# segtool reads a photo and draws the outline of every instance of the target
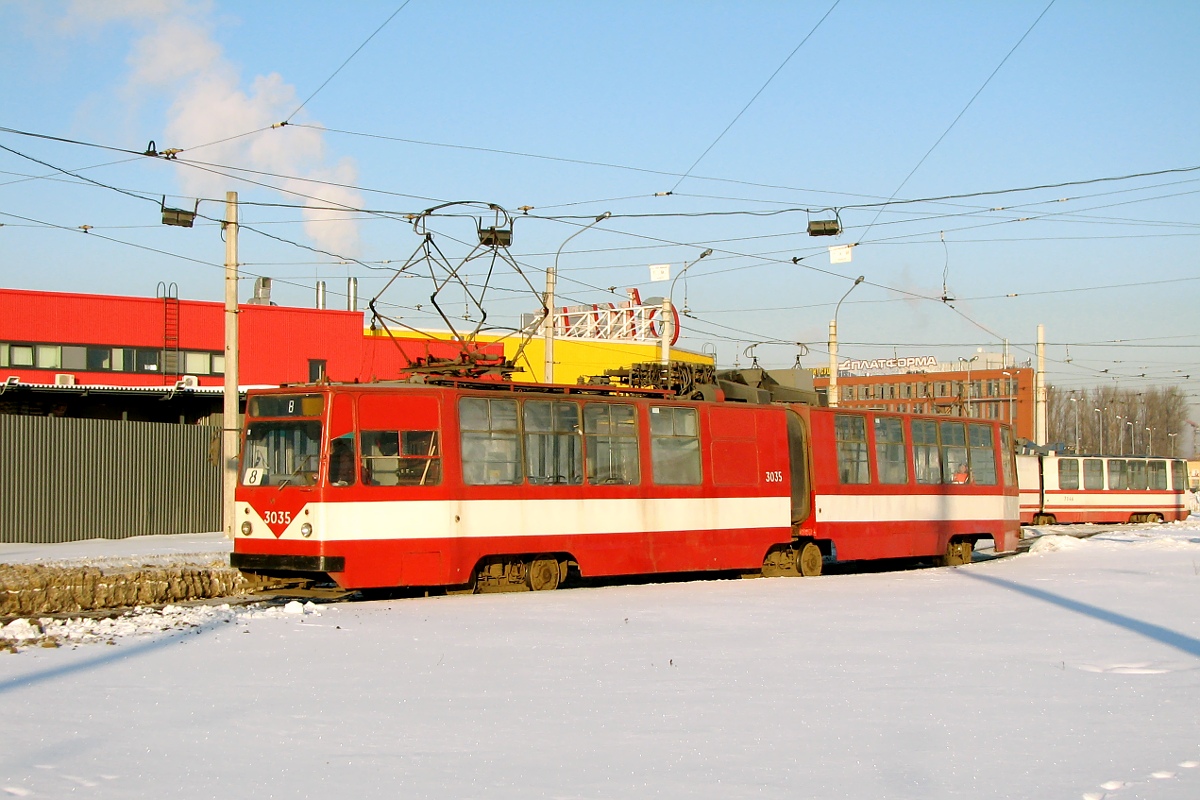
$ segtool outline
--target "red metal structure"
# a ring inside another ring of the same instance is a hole
[[[1185,493],[1188,488],[1187,464],[1185,460],[1149,457],[1060,456],[1055,454],[1017,456],[1022,524],[1131,523],[1174,521],[1186,519],[1190,513],[1186,506]]]
[[[996,422],[787,405],[683,400],[662,391],[501,383],[419,377],[403,384],[319,385],[257,391],[249,395],[237,500],[238,533],[230,562],[243,570],[268,574],[330,577],[344,588],[443,586],[493,590],[556,588],[571,575],[593,576],[736,570],[775,575],[816,575],[826,562],[930,556],[948,564],[966,563],[977,540],[993,538],[997,551],[1015,550],[1019,532],[1017,487],[1010,429]]]

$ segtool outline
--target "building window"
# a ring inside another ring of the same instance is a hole
[[[43,369],[53,369],[61,367],[61,349],[59,346],[47,345],[35,345],[36,359],[35,367]]]
[[[109,348],[88,347],[86,359],[86,371],[106,371],[113,369],[112,364],[113,349]]]
[[[61,366],[64,369],[77,370],[85,370],[87,365],[87,348],[80,346],[63,346],[61,349]]]
[[[223,375],[225,371],[225,358],[223,354],[212,354],[211,371],[213,375]]]
[[[310,383],[315,383],[324,380],[326,377],[327,361],[323,359],[308,359],[308,379]],[[222,359],[222,372],[223,370],[223,357]]]
[[[204,352],[192,352],[190,351],[183,354],[184,366],[184,372],[193,375],[206,375],[210,373],[211,354]]]
[[[158,372],[160,368],[160,351],[156,349],[150,349],[140,348],[135,351],[135,371],[140,372]]]
[[[5,343],[0,343],[0,367],[5,367],[10,366],[9,361],[9,344]]]

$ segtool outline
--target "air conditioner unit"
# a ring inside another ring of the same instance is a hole
[[[74,386],[76,383],[76,378],[74,374],[68,373],[57,373],[54,382],[56,386]]]
[[[193,375],[183,375],[177,385],[181,388],[193,389],[199,387],[199,381],[197,376]]]

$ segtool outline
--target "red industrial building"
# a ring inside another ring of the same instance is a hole
[[[0,289],[0,412],[193,422],[218,410],[224,377],[224,304],[167,297],[145,298]],[[267,304],[240,304],[239,309],[239,384],[243,387],[306,382],[325,377],[332,381],[359,382],[396,378],[411,364],[430,357],[457,358],[462,349],[454,342],[409,338],[397,340],[365,333],[363,312],[275,306]],[[483,351],[503,356],[503,346],[486,345]]]
[[[883,411],[958,415],[1011,423],[1018,438],[1034,439],[1034,370],[1028,366],[1015,366],[1004,356],[993,354],[973,369],[967,369],[968,359],[939,364],[929,356],[922,360],[930,362],[917,370],[894,369],[888,366],[893,360],[845,362],[838,376],[838,406]],[[828,391],[828,370],[817,370],[814,379],[815,388],[823,394]]]

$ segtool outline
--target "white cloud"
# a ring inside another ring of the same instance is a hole
[[[287,118],[299,104],[296,89],[277,73],[255,76],[247,81],[213,36],[210,3],[181,0],[107,0],[103,3],[73,2],[61,28],[74,30],[118,23],[132,25],[137,31],[127,58],[130,69],[122,95],[134,105],[149,92],[165,94],[170,100],[161,137],[156,137],[159,148],[178,147],[185,151],[182,157],[280,175],[286,178],[257,176],[252,179],[280,187],[285,200],[316,207],[335,205],[362,207],[362,198],[355,190],[312,183],[309,179],[355,184],[358,170],[352,158],[332,159],[327,151],[324,134],[318,129],[293,127],[262,131]],[[305,210],[305,232],[319,248],[344,256],[356,256],[359,246],[357,224],[351,220],[327,222],[335,212]],[[219,198],[238,185],[229,178],[180,166],[181,194],[202,198]]]

